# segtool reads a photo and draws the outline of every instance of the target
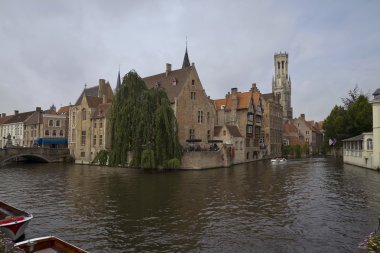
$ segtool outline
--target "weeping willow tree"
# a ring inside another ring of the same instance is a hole
[[[127,165],[146,168],[172,167],[179,166],[179,162],[181,158],[181,149],[178,138],[177,125],[173,110],[171,108],[169,99],[164,91],[157,89],[147,89],[146,85],[139,75],[135,72],[131,71],[124,76],[122,84],[116,92],[112,106],[110,118],[111,132],[111,141],[112,145],[109,154],[109,164],[112,166],[119,165],[123,166]],[[128,154],[132,153],[132,159],[130,164],[128,164]]]

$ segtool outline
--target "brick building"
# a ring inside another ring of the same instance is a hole
[[[179,141],[182,146],[186,148],[190,143],[195,142],[203,148],[208,148],[208,141],[212,139],[214,135],[215,110],[210,99],[205,92],[194,63],[190,64],[188,53],[186,47],[182,68],[173,70],[171,64],[167,63],[165,72],[144,78],[143,79],[148,88],[157,88],[165,91],[171,103],[178,125],[178,131]]]

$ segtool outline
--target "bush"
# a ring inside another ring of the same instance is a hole
[[[168,160],[165,165],[166,165],[165,167],[169,169],[176,169],[180,167],[180,163],[179,159],[175,158]]]
[[[95,164],[99,164],[101,166],[107,165],[109,156],[109,152],[106,150],[102,150],[98,152],[92,163]]]

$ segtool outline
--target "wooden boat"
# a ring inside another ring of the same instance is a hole
[[[41,237],[28,240],[20,242],[15,244],[15,246],[21,249],[26,253],[82,253],[88,253],[88,252],[75,246],[64,241],[56,237],[52,236],[48,236],[46,237]]]
[[[18,239],[23,235],[28,224],[33,217],[32,215],[26,212],[6,204],[0,201],[0,230],[8,237],[14,241]]]
[[[287,162],[288,161],[284,158],[274,158],[276,159],[271,159],[271,163],[274,164],[282,164]]]

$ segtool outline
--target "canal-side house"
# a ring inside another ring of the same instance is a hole
[[[111,148],[111,139],[109,123],[108,118],[112,103],[104,103],[105,101],[102,103],[97,106],[94,112],[91,117],[91,123],[92,127],[91,136],[92,141],[91,144],[91,152],[94,159],[97,153],[102,150],[106,150]]]
[[[305,142],[308,146],[308,150],[307,154],[311,154],[311,155],[320,153],[322,149],[322,142],[323,136],[319,129],[315,126],[313,121],[306,121],[305,116],[305,114],[301,114],[299,118],[296,118],[292,120],[293,123],[297,128],[299,132],[304,138]]]
[[[7,117],[6,113],[2,113],[0,116],[0,148],[1,148],[5,147],[7,140],[7,131],[5,127],[6,122],[12,117],[12,115],[8,115]]]
[[[269,93],[265,94],[262,94],[262,103],[264,112],[263,117],[263,125],[262,127],[264,132],[263,137],[264,135],[264,143],[266,150],[267,156],[272,157],[281,157],[282,151],[282,142],[283,138],[282,135],[283,115],[283,111],[282,107],[280,103],[280,97],[275,95],[274,93]]]
[[[241,163],[246,161],[244,153],[244,138],[241,134],[238,127],[234,125],[224,125],[222,126],[215,126],[214,131],[214,140],[220,140],[221,143],[226,146],[229,155],[233,161],[234,164]],[[221,145],[219,144],[213,144],[216,145]]]
[[[262,157],[263,153],[259,152],[261,151],[259,144],[262,140],[261,135],[261,119],[262,115],[261,96],[260,92],[257,89],[255,84],[253,84],[252,89],[248,92],[238,92],[238,88],[232,88],[230,92],[227,93],[225,98],[214,100],[214,104],[217,114],[217,125],[222,126],[226,125],[238,127],[240,134],[244,137],[244,141],[243,145],[244,149],[244,161],[251,161]],[[232,140],[230,140],[231,144],[236,143]],[[236,151],[239,147],[234,147]]]
[[[45,111],[41,110],[41,107],[37,107],[35,112],[25,121],[24,134],[24,146],[29,147],[59,148],[67,148],[67,119],[66,115],[59,115],[55,110],[54,104],[50,109]]]
[[[2,130],[1,131],[2,147],[4,147],[8,137],[8,135],[10,135],[13,147],[14,146],[21,147],[25,145],[24,140],[24,124],[27,119],[35,112],[33,111],[21,113],[20,114],[18,110],[14,110],[14,115],[10,115],[10,117],[5,120],[4,121],[1,125]]]
[[[208,142],[214,137],[214,128],[215,110],[211,101],[207,95],[204,89],[198,74],[194,63],[190,64],[187,49],[183,61],[182,68],[173,70],[171,64],[167,63],[165,72],[143,78],[144,81],[148,88],[152,88],[161,89],[166,92],[169,99],[177,121],[179,141],[182,146],[186,149],[195,143],[202,149],[208,149],[209,145]]]
[[[295,157],[299,155],[299,156],[303,156],[306,152],[302,149],[304,148],[305,144],[304,136],[300,133],[299,129],[293,124],[291,120],[287,120],[283,123],[282,128],[282,143],[284,151],[284,155],[294,156]],[[297,154],[297,149],[299,149],[300,154]],[[309,147],[307,144],[307,148]]]
[[[373,93],[374,98],[371,102],[372,106],[373,126],[373,132],[363,133],[359,135],[343,140],[343,159],[344,163],[350,164],[371,169],[380,170],[380,88]]]
[[[69,132],[68,136],[70,153],[74,158],[76,163],[89,163],[94,160],[94,155],[92,151],[93,132],[92,123],[92,116],[100,104],[112,102],[113,96],[113,92],[110,84],[103,79],[99,79],[99,85],[84,89],[74,105],[69,110]]]

